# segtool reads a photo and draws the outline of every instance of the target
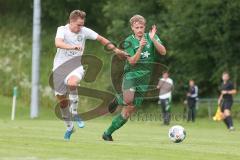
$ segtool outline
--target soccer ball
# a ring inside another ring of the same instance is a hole
[[[169,131],[168,135],[171,141],[175,143],[179,143],[183,141],[186,137],[186,132],[185,130],[182,126],[178,125],[174,125],[176,126],[172,126],[169,130]]]

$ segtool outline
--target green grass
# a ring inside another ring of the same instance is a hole
[[[101,139],[101,135],[104,130],[111,122],[111,117],[107,116],[85,122],[87,126],[83,129],[78,129],[73,135],[71,141],[67,142],[63,141],[63,134],[65,130],[63,122],[53,118],[53,120],[29,120],[27,119],[11,121],[7,119],[0,119],[0,126],[1,130],[0,135],[0,160],[67,160],[78,159],[91,160],[95,159],[102,160],[124,160],[156,160],[163,159],[173,160],[177,159],[194,160],[210,160],[214,159],[221,160],[232,160],[240,159],[240,154],[239,150],[240,146],[239,136],[240,132],[238,126],[236,132],[231,132],[227,131],[222,123],[215,122],[205,119],[198,119],[196,123],[177,122],[173,122],[172,125],[176,124],[180,124],[184,126],[187,132],[187,137],[183,143],[177,144],[170,142],[167,135],[169,127],[162,126],[160,121],[153,122],[147,121],[130,121],[114,135],[115,142],[106,142]],[[235,120],[235,125],[239,126],[239,121]]]
[[[177,159],[196,160],[209,160],[216,159],[221,160],[230,159],[240,159],[240,154],[239,149],[240,145],[239,136],[240,132],[238,127],[240,123],[239,118],[235,118],[234,121],[237,131],[233,132],[229,132],[221,122],[214,122],[206,118],[198,118],[196,123],[187,123],[183,121],[173,121],[171,125],[178,124],[184,126],[187,132],[187,137],[184,142],[177,144],[170,142],[167,135],[169,127],[162,126],[160,121],[146,121],[143,113],[159,113],[154,104],[150,105],[148,109],[142,109],[140,112],[139,122],[137,117],[132,118],[126,125],[113,135],[115,140],[114,142],[106,142],[101,139],[101,135],[111,122],[112,115],[108,115],[95,119],[86,122],[86,128],[82,129],[77,129],[76,133],[74,133],[70,142],[64,142],[63,137],[65,130],[63,122],[57,119],[54,113],[54,107],[49,106],[40,108],[40,118],[31,120],[29,117],[29,103],[18,98],[16,117],[16,121],[10,121],[11,107],[11,98],[0,96],[1,105],[0,110],[0,160],[70,160],[78,159],[91,160],[95,159],[102,160],[114,159],[127,160],[157,160],[162,159],[173,160]],[[180,107],[174,106],[174,112],[181,111]]]

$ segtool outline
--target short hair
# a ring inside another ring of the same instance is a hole
[[[70,13],[69,17],[69,21],[74,20],[74,21],[78,19],[78,18],[85,19],[86,15],[87,14],[83,11],[79,10],[74,10]]]
[[[190,79],[189,82],[191,82],[195,83],[195,80],[194,79]]]
[[[135,15],[130,19],[129,23],[130,21],[131,27],[134,23],[139,22],[145,24],[146,24],[146,20],[143,16],[139,15]]]
[[[167,73],[168,75],[169,73],[169,71],[167,70],[163,70],[162,73],[163,74]]]
[[[226,74],[229,75],[229,72],[227,71],[225,71],[221,74],[224,75]]]

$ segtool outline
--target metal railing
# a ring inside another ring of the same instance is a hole
[[[216,107],[218,104],[218,99],[216,98],[200,98],[197,102],[197,108],[200,109],[205,106],[207,106],[208,110],[208,116],[211,120],[214,115],[216,111]],[[240,99],[234,99],[234,105],[239,104],[240,104]]]

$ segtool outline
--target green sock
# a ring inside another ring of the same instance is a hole
[[[111,126],[104,132],[108,135],[110,135],[115,131],[120,128],[126,123],[128,119],[124,119],[122,115],[120,114],[116,116],[113,120]]]

